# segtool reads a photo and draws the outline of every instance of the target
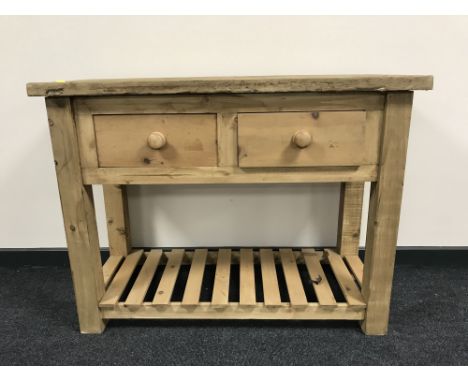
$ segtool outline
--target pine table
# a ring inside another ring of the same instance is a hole
[[[307,76],[134,79],[31,83],[27,85],[28,95],[45,97],[81,333],[101,333],[109,319],[333,319],[359,321],[365,334],[380,335],[387,333],[392,282],[413,92],[432,89],[433,76],[371,75]],[[126,194],[126,186],[135,185],[325,183],[340,182],[341,190],[337,244],[332,248],[134,248],[131,243]],[[109,239],[110,255],[105,262],[101,260],[92,190],[92,185],[103,185]],[[364,262],[358,255],[364,182],[371,183]]]

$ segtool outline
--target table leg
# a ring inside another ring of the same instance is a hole
[[[103,185],[103,189],[107,224],[110,256],[121,256],[125,257],[131,251],[130,228],[128,213],[127,194],[125,185]]]
[[[364,332],[371,335],[383,335],[387,333],[394,264],[404,177],[404,173],[413,94],[412,92],[396,92],[387,94],[381,144],[379,171],[377,181],[372,183],[371,188],[363,279],[362,292],[367,305],[365,318],[361,325]]]
[[[48,97],[46,101],[53,151],[66,235],[80,327],[81,333],[101,333],[105,327],[98,304],[104,292],[104,284],[92,190],[91,186],[82,184],[81,171],[77,138],[70,97]]]
[[[361,223],[364,183],[345,182],[347,183],[341,183],[339,219],[338,228],[337,247],[337,251],[342,257],[353,256],[358,256]]]

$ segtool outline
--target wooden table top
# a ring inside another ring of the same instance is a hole
[[[317,75],[315,76],[268,76],[246,77],[218,77],[172,78],[109,79],[44,82],[33,82],[27,84],[27,92],[29,96],[88,96],[121,95],[194,94],[224,94],[270,93],[308,92],[379,91],[377,92],[396,91],[431,90],[433,86],[433,77],[429,75]]]

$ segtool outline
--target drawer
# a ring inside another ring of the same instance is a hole
[[[379,124],[366,124],[366,111],[321,111],[319,112],[288,112],[266,113],[239,113],[238,121],[239,166],[244,168],[253,167],[296,167],[319,166],[349,166],[371,164],[376,164],[378,159]]]
[[[98,161],[100,167],[192,167],[216,166],[217,162],[216,129],[216,114],[147,114],[145,115],[94,115],[94,121]]]

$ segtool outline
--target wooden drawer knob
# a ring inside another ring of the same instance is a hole
[[[150,148],[155,150],[163,148],[166,144],[167,142],[166,138],[163,133],[159,132],[152,132],[148,137],[147,141],[148,145]]]
[[[301,148],[305,148],[309,146],[312,140],[310,133],[305,130],[299,130],[294,134],[292,138],[292,142],[298,147]]]

